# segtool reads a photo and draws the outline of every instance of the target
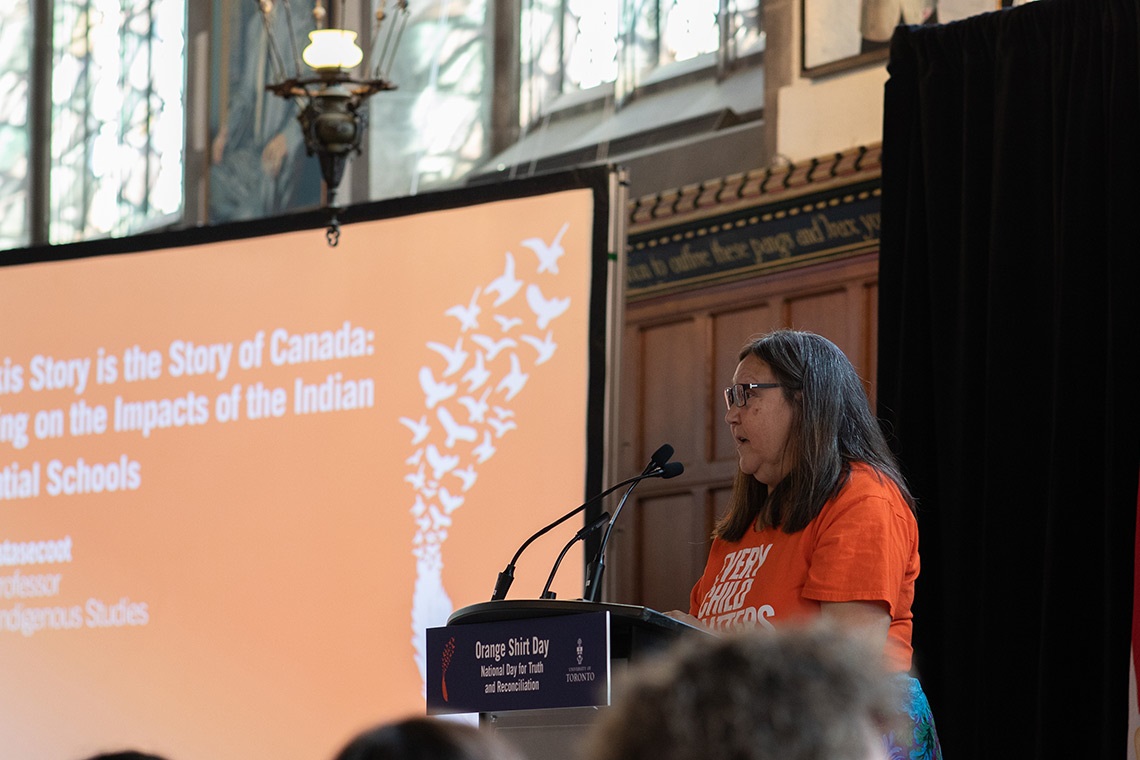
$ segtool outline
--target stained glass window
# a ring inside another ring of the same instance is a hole
[[[370,198],[377,199],[408,195],[457,183],[487,156],[492,87],[490,63],[492,39],[486,0],[454,0],[450,2],[409,2],[411,15],[390,74],[399,89],[374,96],[370,103]]]
[[[525,0],[521,19],[522,83],[520,97],[520,120],[524,126],[537,119],[556,96],[590,90],[611,83],[619,96],[632,91],[667,66],[712,54],[736,58],[751,53],[763,44],[759,0],[622,0],[613,3],[594,0]]]
[[[32,0],[0,5],[0,248],[27,245],[30,241],[28,210],[32,185],[48,184],[48,242],[61,243],[134,233],[177,219],[183,203],[184,68],[186,0]],[[52,13],[52,47],[48,61],[33,62],[33,4],[42,2]],[[50,130],[46,136],[30,136],[29,114],[34,97],[50,97]],[[29,161],[30,139],[47,139],[51,165],[48,177],[37,176]],[[36,66],[50,67],[50,93],[31,93],[29,72]]]
[[[56,243],[127,234],[153,227],[179,212],[182,202],[183,87],[185,46],[185,0],[55,0],[52,63],[52,100],[50,241]]]
[[[28,2],[17,2],[13,5],[6,4],[0,12],[0,249],[24,246],[28,241],[27,219],[28,191],[28,115],[29,59],[31,27]]]

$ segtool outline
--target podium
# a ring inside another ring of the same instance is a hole
[[[482,729],[497,732],[533,760],[580,760],[583,740],[600,711],[612,703],[624,671],[630,664],[665,649],[682,635],[709,633],[645,607],[577,600],[495,600],[465,607],[451,614],[445,627],[427,629],[427,706],[429,714],[477,713]]]

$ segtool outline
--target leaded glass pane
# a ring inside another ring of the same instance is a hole
[[[493,39],[487,16],[487,0],[456,0],[446,3],[408,3],[411,14],[390,72],[398,90],[376,94],[369,103],[370,198],[377,199],[408,195],[458,182],[487,156],[491,102],[490,49]]]
[[[743,56],[762,49],[763,35],[760,25],[760,0],[525,0],[521,20],[521,69],[520,122],[526,127],[538,119],[558,95],[587,90],[612,83],[619,102],[662,67],[718,52],[723,38],[730,42],[729,49],[720,53],[727,58]],[[730,26],[721,32],[721,16]]]
[[[27,216],[28,196],[28,149],[29,59],[31,47],[31,32],[29,3],[25,1],[0,5],[0,249],[25,246],[28,242]]]
[[[661,3],[664,22],[661,26],[660,58],[659,64],[688,60],[705,53],[715,52],[719,47],[719,29],[718,16],[721,0],[673,0]]]
[[[177,214],[182,202],[183,71],[185,51],[184,0],[56,0],[53,41],[50,230],[50,242],[61,243],[99,237],[126,235],[155,226]]]

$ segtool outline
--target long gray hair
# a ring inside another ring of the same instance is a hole
[[[820,335],[804,331],[778,330],[750,341],[740,352],[741,360],[752,354],[768,364],[794,412],[788,443],[794,464],[786,477],[772,489],[743,472],[737,472],[727,514],[715,526],[714,536],[731,541],[738,541],[754,522],[759,527],[778,527],[790,534],[804,529],[821,511],[823,504],[846,483],[853,462],[864,462],[894,483],[913,512],[916,506],[876,418],[871,412],[863,384],[849,360],[835,344]]]

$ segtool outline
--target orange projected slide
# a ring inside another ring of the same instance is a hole
[[[575,189],[350,225],[332,250],[318,230],[152,251],[0,268],[0,713],[0,758],[71,760],[112,749],[141,748],[179,760],[327,760],[355,732],[380,720],[423,711],[423,630],[443,624],[454,609],[489,599],[497,575],[528,535],[584,500],[588,447],[591,283],[596,276],[594,191]],[[581,521],[535,544],[520,561],[512,597],[537,597],[558,551]],[[573,552],[555,584],[560,599],[582,596],[582,552]]]

